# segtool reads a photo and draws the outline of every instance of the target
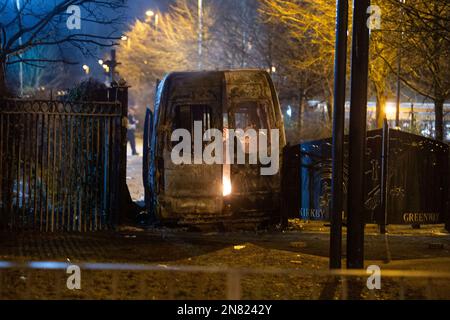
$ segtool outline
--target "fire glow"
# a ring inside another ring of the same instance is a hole
[[[222,176],[223,182],[223,196],[225,197],[231,195],[232,191],[231,176],[231,166],[229,165],[223,165],[223,178]]]

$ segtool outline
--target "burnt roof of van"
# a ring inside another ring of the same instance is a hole
[[[177,71],[169,73],[168,74],[168,75],[187,74],[208,74],[212,73],[239,72],[260,72],[267,73],[267,71],[263,69],[254,69],[248,68],[250,69],[233,69],[213,70],[205,70],[197,71],[199,70],[187,71]]]
[[[182,71],[172,72],[167,74],[166,77],[180,76],[201,75],[221,74],[230,73],[263,73],[267,74],[269,73],[265,70],[261,69],[225,69],[221,70],[215,70],[193,71]]]
[[[175,83],[179,86],[185,86],[183,85],[192,86],[200,85],[205,86],[221,86],[222,82],[226,77],[226,74],[233,74],[238,75],[240,74],[245,77],[257,75],[267,79],[270,83],[270,76],[266,70],[256,69],[228,69],[226,70],[196,71],[174,72],[168,74],[163,78],[163,83],[170,83],[175,84]]]

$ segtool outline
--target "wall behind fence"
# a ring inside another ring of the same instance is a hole
[[[0,228],[5,229],[33,230],[42,231],[94,231],[108,228],[117,222],[119,206],[121,153],[122,137],[122,117],[123,109],[120,103],[110,102],[85,102],[79,103],[52,101],[35,101],[3,99],[0,103]]]

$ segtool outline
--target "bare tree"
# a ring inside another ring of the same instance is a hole
[[[417,0],[404,3],[394,3],[402,10],[402,28],[397,33],[393,46],[401,49],[401,68],[400,79],[411,89],[424,97],[433,101],[435,105],[435,139],[442,141],[444,137],[444,102],[450,98],[450,42],[448,36],[448,26],[450,19],[450,2],[443,0]],[[392,70],[397,69],[386,57],[386,61]],[[385,0],[393,4],[395,0]]]
[[[401,21],[399,7],[394,4],[384,0],[377,0],[371,3],[378,6],[381,9],[382,17],[380,29],[371,30],[370,41],[369,76],[372,89],[376,98],[376,110],[375,121],[378,128],[382,127],[384,119],[386,115],[385,110],[386,104],[389,96],[393,95],[393,80],[392,76],[394,73],[389,65],[395,65],[399,51],[393,44],[397,36]]]
[[[320,0],[292,0],[288,1],[278,0],[264,0],[262,11],[270,23],[279,24],[283,24],[289,29],[289,36],[283,39],[294,45],[289,50],[293,59],[289,64],[293,68],[292,73],[299,72],[304,76],[312,77],[310,83],[316,82],[316,92],[319,91],[318,96],[323,98],[328,105],[329,120],[331,119],[333,100],[333,77],[335,24],[334,26],[336,8],[334,1]],[[298,53],[291,54],[296,51]]]
[[[121,43],[117,53],[121,64],[117,69],[120,75],[132,86],[130,92],[134,100],[141,105],[149,104],[153,95],[156,80],[161,78],[168,72],[194,70],[198,68],[198,13],[195,1],[185,0],[177,0],[165,13],[157,12],[158,18],[157,26],[153,19],[145,21],[136,20],[126,34],[128,40]],[[203,15],[203,44],[202,63],[203,69],[214,69],[216,65],[212,52],[213,48],[211,32],[215,11],[210,3],[205,3]]]
[[[115,40],[119,39],[117,27],[122,21],[122,16],[118,14],[118,10],[125,7],[125,0],[112,0],[108,1],[98,0],[61,0],[52,2],[41,0],[23,0],[17,1],[0,0],[0,94],[5,94],[7,81],[6,66],[19,63],[40,66],[50,63],[75,63],[61,56],[56,58],[45,56],[46,48],[55,46],[64,49],[76,48],[84,54],[93,54],[93,48],[115,45]],[[25,56],[26,52],[37,47],[43,48],[42,54],[35,56]],[[111,31],[105,35],[103,30],[99,30],[99,26],[109,26]]]
[[[276,51],[282,40],[280,34],[278,33],[280,25],[266,23],[264,17],[259,10],[261,7],[261,2],[257,0],[223,0],[219,2],[216,18],[216,21],[212,28],[212,32],[214,35],[215,51],[216,55],[215,60],[220,63],[220,67],[231,68],[253,68],[270,69],[275,66],[276,55]]]

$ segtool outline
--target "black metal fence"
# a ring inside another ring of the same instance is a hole
[[[364,210],[366,223],[387,224],[435,224],[450,223],[449,172],[449,146],[441,142],[398,130],[387,129],[384,131],[380,129],[367,132],[364,172]],[[330,217],[332,164],[331,151],[332,139],[323,139],[285,148],[283,160],[284,216],[309,220],[329,221]],[[351,169],[344,165],[344,178],[343,185],[344,197],[347,198],[347,184]],[[345,161],[348,159],[348,135],[344,140]],[[347,211],[346,202],[344,198],[344,212]],[[386,150],[384,155],[383,146]]]
[[[94,231],[108,228],[116,222],[118,217],[123,144],[123,109],[119,102],[85,102],[35,101],[3,99],[0,104],[0,228],[45,231]]]

